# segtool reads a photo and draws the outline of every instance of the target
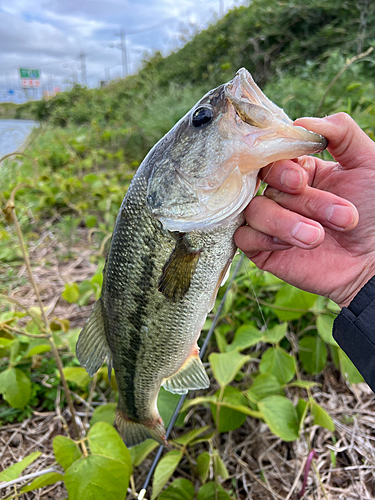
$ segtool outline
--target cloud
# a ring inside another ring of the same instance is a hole
[[[121,51],[109,45],[119,45],[120,40],[118,36],[120,29],[125,28],[127,49],[131,71],[135,70],[139,65],[144,53],[160,50],[164,53],[176,48],[180,22],[185,23],[195,19],[196,24],[202,26],[213,17],[213,12],[218,10],[220,0],[202,0],[198,3],[194,0],[146,0],[13,0],[0,6],[0,38],[1,42],[0,65],[3,71],[0,75],[0,89],[19,86],[18,67],[41,68],[45,85],[51,81],[51,76],[61,87],[76,74],[80,76],[80,65],[79,54],[83,51],[86,55],[86,67],[89,86],[96,86],[105,74],[105,68],[110,68],[111,77],[120,77],[122,73],[121,60]],[[237,0],[225,0],[227,9]]]

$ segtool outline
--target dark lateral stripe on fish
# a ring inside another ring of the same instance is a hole
[[[135,419],[139,418],[138,410],[136,406],[135,397],[135,377],[139,354],[142,343],[141,329],[145,322],[148,312],[148,305],[147,300],[149,292],[153,289],[152,277],[153,277],[155,253],[151,247],[149,252],[141,255],[138,263],[142,263],[140,271],[140,278],[136,283],[135,289],[139,288],[141,292],[133,292],[133,297],[136,304],[136,309],[128,314],[128,323],[129,327],[128,338],[131,338],[129,345],[121,344],[122,354],[127,360],[126,372],[124,370],[125,394],[126,399],[125,403],[128,415]],[[146,237],[144,243],[146,248],[150,246],[150,239]]]

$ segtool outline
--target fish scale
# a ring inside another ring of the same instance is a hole
[[[325,138],[294,126],[287,116],[261,93],[246,70],[242,69],[232,81],[206,94],[151,151],[142,163],[134,177],[122,204],[116,222],[104,272],[102,293],[79,337],[76,350],[78,358],[91,377],[107,358],[110,373],[113,362],[119,393],[116,424],[127,445],[132,446],[150,437],[165,445],[165,429],[157,409],[157,396],[162,385],[169,391],[182,394],[190,390],[208,388],[209,380],[198,355],[197,341],[208,313],[213,307],[218,289],[224,280],[236,251],[233,235],[236,229],[244,223],[243,209],[256,191],[258,170],[271,161],[323,150],[326,144]]]

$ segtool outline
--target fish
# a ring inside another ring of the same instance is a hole
[[[245,223],[243,211],[258,189],[258,169],[280,159],[291,159],[299,156],[322,151],[327,145],[326,138],[294,125],[283,110],[270,101],[257,86],[248,71],[242,67],[231,81],[208,92],[149,152],[133,177],[117,217],[104,269],[102,292],[79,336],[75,354],[92,377],[107,359],[109,375],[113,365],[119,393],[115,424],[128,448],[151,438],[166,446],[165,428],[157,408],[157,399],[161,386],[175,394],[185,394],[190,390],[208,389],[210,382],[199,356],[198,339],[208,313],[212,310],[220,286],[224,283],[237,250],[233,237],[237,228]]]

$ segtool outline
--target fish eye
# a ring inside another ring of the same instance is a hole
[[[199,128],[211,122],[214,116],[213,112],[211,108],[206,106],[202,106],[202,107],[197,108],[194,112],[192,116],[192,125],[197,128]]]

